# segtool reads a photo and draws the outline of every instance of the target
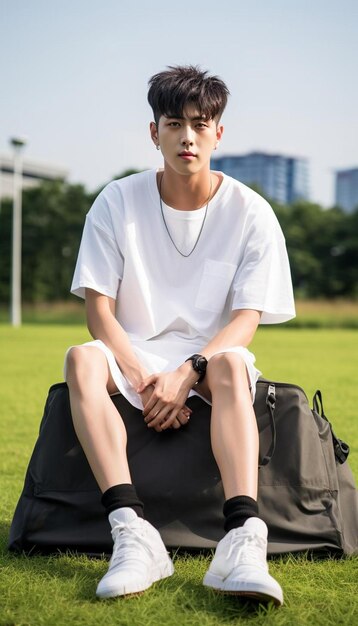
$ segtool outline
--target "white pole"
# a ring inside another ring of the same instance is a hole
[[[22,158],[21,149],[26,143],[24,139],[16,138],[12,138],[11,143],[14,148],[13,194],[13,221],[12,244],[12,271],[11,294],[11,324],[17,327],[21,325],[21,272],[22,250]]]

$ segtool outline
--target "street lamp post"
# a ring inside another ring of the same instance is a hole
[[[12,242],[12,270],[11,293],[11,325],[16,326],[21,326],[21,272],[22,250],[22,149],[26,144],[26,139],[18,137],[12,137],[10,142],[14,149],[13,191],[13,219]]]

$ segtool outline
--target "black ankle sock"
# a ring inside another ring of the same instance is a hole
[[[258,517],[258,505],[255,499],[248,496],[237,496],[229,499],[224,503],[223,510],[225,518],[224,528],[226,532],[238,527],[243,526],[247,519],[251,517]]]
[[[139,499],[135,487],[131,484],[120,484],[111,487],[103,493],[101,501],[106,510],[107,514],[119,508],[125,507],[129,507],[133,509],[139,517],[144,518],[144,505]]]

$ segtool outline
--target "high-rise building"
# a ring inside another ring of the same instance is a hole
[[[31,159],[26,158],[23,160],[22,185],[24,189],[38,186],[42,181],[49,180],[63,180],[67,178],[68,174],[68,170],[60,167],[48,164],[40,163]],[[0,198],[11,198],[13,194],[13,185],[14,163],[13,157],[0,155]]]
[[[306,159],[302,158],[287,157],[282,155],[259,152],[252,152],[244,155],[235,155],[212,158],[211,165],[213,169],[220,170],[245,184],[257,186],[265,196],[282,204],[290,204],[298,199],[309,199],[309,184],[308,163]]]
[[[353,168],[349,169],[336,171],[335,200],[335,204],[348,212],[353,212],[358,206],[358,168]]]

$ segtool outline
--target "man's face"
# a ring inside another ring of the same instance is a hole
[[[223,130],[223,126],[218,126],[216,120],[207,120],[199,115],[195,108],[188,107],[185,111],[182,118],[170,118],[161,116],[158,125],[151,123],[151,135],[155,144],[159,144],[165,161],[165,164],[178,173],[183,175],[194,174],[198,172],[209,165],[211,155],[221,137]]]

